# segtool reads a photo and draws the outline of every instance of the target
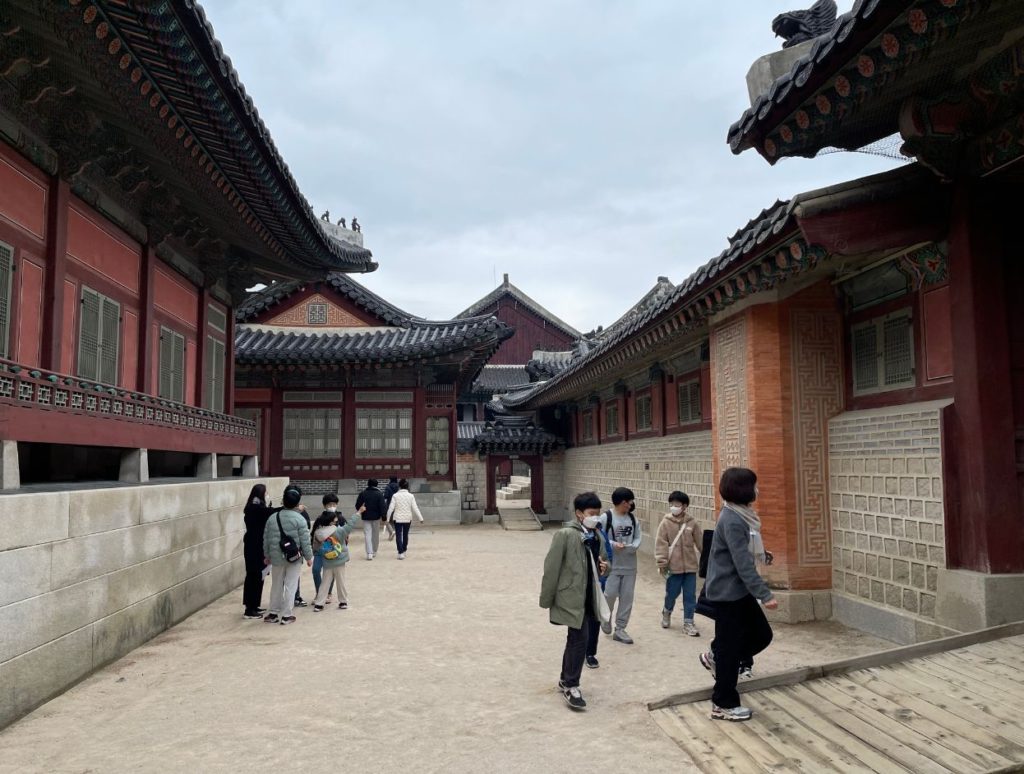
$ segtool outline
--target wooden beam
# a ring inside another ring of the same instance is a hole
[[[154,322],[154,281],[156,258],[155,247],[146,244],[142,250],[140,277],[140,306],[138,339],[137,388],[142,394],[157,395],[157,386],[153,384],[153,376],[152,359],[158,355],[153,350],[152,330]]]
[[[66,181],[58,177],[52,177],[47,199],[46,244],[46,264],[44,282],[43,326],[41,348],[41,367],[53,371],[62,372],[61,362],[64,343],[63,339],[64,279],[66,274],[67,228],[70,187]],[[74,347],[74,342],[67,342],[67,346]]]
[[[1024,634],[1024,621],[1022,621],[967,633],[960,634],[916,644],[894,648],[814,666],[801,667],[748,681],[737,686],[738,692],[745,693],[776,687],[792,685],[859,670],[891,665],[903,661],[937,654],[973,645]],[[648,711],[701,701],[710,700],[712,693],[712,686],[666,697],[647,704]]]

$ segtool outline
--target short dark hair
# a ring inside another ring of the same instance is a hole
[[[747,468],[737,467],[730,467],[723,472],[720,480],[719,492],[724,501],[742,505],[748,505],[756,499],[756,488],[757,476],[753,471]]]
[[[626,487],[617,487],[612,494],[612,501],[614,505],[618,505],[624,502],[631,501],[635,501],[635,496],[632,490]]]
[[[374,488],[378,486],[378,480],[372,478],[368,480],[368,488]]]
[[[574,510],[581,512],[590,509],[600,509],[602,505],[601,501],[597,494],[593,492],[584,492],[577,495],[573,500]]]
[[[335,493],[328,493],[323,495],[322,504],[325,506],[332,503],[335,504],[339,503],[339,496]]]
[[[675,490],[669,495],[668,500],[669,503],[678,502],[689,506],[690,500],[687,494],[679,490]]]
[[[283,497],[283,505],[288,508],[293,508],[300,503],[302,496],[302,491],[297,485],[290,485],[284,490]]]
[[[400,489],[409,490],[409,483],[407,479],[403,478],[398,481],[398,485]]]
[[[391,476],[389,479],[389,483],[396,483],[398,482],[398,478],[395,476]]]

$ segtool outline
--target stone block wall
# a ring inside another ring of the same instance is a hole
[[[668,436],[569,449],[565,454],[564,471],[564,500],[569,504],[578,492],[594,490],[606,506],[611,506],[611,493],[617,486],[626,486],[632,489],[637,499],[636,515],[645,535],[640,551],[653,555],[654,535],[658,525],[668,508],[667,497],[674,489],[681,489],[689,494],[691,511],[704,528],[713,528],[715,496],[712,468],[712,444],[711,431],[699,431]]]
[[[896,407],[840,414],[829,422],[829,455],[831,514],[833,541],[833,590],[909,615],[934,621],[938,573],[945,565],[944,525],[940,417],[946,401],[903,405]]]
[[[560,523],[568,520],[572,516],[571,505],[571,498],[566,498],[565,483],[565,452],[560,450],[551,454],[544,462],[544,503],[547,514],[539,516],[542,521]]]
[[[242,554],[243,508],[254,479],[231,479],[171,484],[0,495],[0,724],[2,728],[103,665],[114,660],[241,584],[244,574]],[[283,491],[287,478],[262,479],[272,493]]]
[[[463,523],[476,523],[482,520],[486,502],[486,467],[484,462],[480,461],[475,453],[457,454],[456,463],[456,479],[459,491],[461,495],[462,519]]]

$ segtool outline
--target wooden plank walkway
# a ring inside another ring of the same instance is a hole
[[[755,711],[752,721],[737,723],[710,720],[710,687],[648,704],[655,721],[692,759],[701,772],[802,772],[951,773],[1024,771],[1024,622],[765,677],[741,685],[743,703]]]

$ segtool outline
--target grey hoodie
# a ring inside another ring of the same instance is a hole
[[[743,518],[728,507],[721,510],[715,529],[709,556],[705,592],[708,599],[713,602],[737,601],[749,594],[764,603],[773,599],[773,593],[758,572],[750,548],[750,530]]]
[[[600,527],[605,530],[611,543],[619,542],[624,543],[625,547],[621,549],[613,549],[610,575],[619,575],[636,574],[638,565],[637,552],[642,540],[640,520],[635,518],[635,514],[619,515],[612,510],[607,510],[602,515],[600,521]],[[635,531],[633,527],[634,519],[636,522]]]

